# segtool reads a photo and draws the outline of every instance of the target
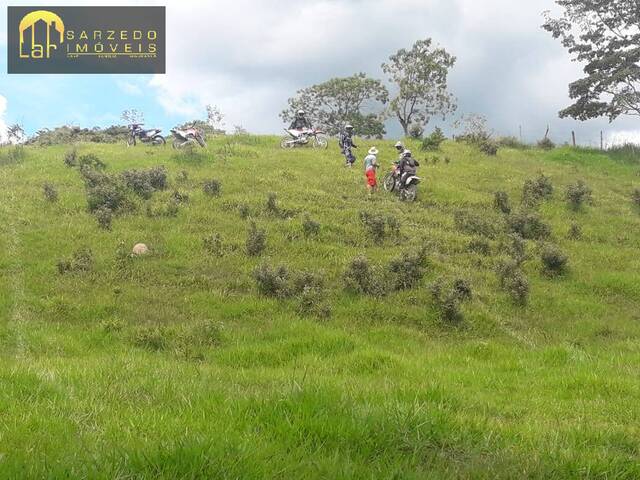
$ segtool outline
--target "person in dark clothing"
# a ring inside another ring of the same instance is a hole
[[[353,153],[352,148],[358,148],[353,141],[353,132],[354,128],[351,124],[346,124],[344,131],[340,134],[339,144],[342,153],[345,157],[347,167],[352,167],[356,160],[356,158]]]
[[[306,117],[305,110],[298,110],[294,119],[290,126],[288,131],[294,138],[298,138],[306,129],[311,129],[312,125],[311,124]]]
[[[405,150],[402,154],[402,158],[399,164],[400,185],[401,189],[405,187],[406,179],[410,176],[416,175],[417,169],[420,165],[418,161],[412,157],[411,151]]]

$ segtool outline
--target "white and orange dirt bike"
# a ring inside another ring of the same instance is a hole
[[[179,129],[177,128],[171,129],[173,140],[172,144],[173,148],[178,149],[182,148],[190,144],[194,144],[196,143],[202,147],[206,147],[206,143],[204,135],[200,129],[192,126],[184,129]]]
[[[295,130],[291,130],[285,129],[286,134],[282,139],[280,144],[283,149],[288,149],[305,146],[311,144],[313,148],[327,149],[328,145],[328,139],[325,132],[316,128],[309,128],[311,129]]]

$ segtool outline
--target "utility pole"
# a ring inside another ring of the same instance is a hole
[[[572,131],[572,142],[574,149],[576,146],[576,136],[575,131]]]

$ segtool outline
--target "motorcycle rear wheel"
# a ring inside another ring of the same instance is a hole
[[[295,144],[295,142],[293,138],[289,136],[283,136],[280,143],[281,148],[285,149],[289,149],[294,148]]]
[[[172,143],[172,147],[175,149],[180,149],[184,144],[182,141],[176,138],[175,138]]]
[[[413,184],[412,184],[403,189],[401,193],[401,197],[403,201],[409,202],[413,202],[416,200],[417,196],[417,186]]]
[[[166,143],[166,141],[163,136],[159,135],[158,135],[153,138],[151,143],[156,146],[159,145],[165,145]]]

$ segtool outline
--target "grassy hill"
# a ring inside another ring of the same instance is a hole
[[[630,198],[639,181],[640,164],[592,151],[563,148],[550,151],[501,149],[497,157],[487,157],[468,146],[450,142],[423,162],[419,202],[410,206],[383,192],[368,199],[361,169],[345,170],[335,144],[328,151],[280,150],[276,138],[240,136],[213,140],[204,154],[188,155],[163,148],[78,144],[76,160],[91,153],[107,165],[102,174],[109,175],[126,204],[105,231],[87,207],[87,189],[80,168],[64,165],[70,146],[25,149],[24,157],[0,162],[0,478],[638,478],[640,447],[640,213]],[[509,263],[523,244],[509,234],[521,224],[536,221],[551,233],[529,235],[519,271],[529,287],[528,303],[520,305],[501,284],[496,269]],[[120,171],[165,166],[168,188],[141,192],[148,200],[121,185]],[[366,255],[374,293],[369,295],[345,289],[344,274],[355,257]],[[543,173],[553,184],[553,196],[527,208],[520,206],[524,182]],[[566,187],[582,179],[593,191],[593,201],[574,211],[564,199]],[[545,273],[540,257],[552,244],[568,257],[568,269],[558,276]],[[253,222],[266,236],[266,249],[258,256],[246,255],[247,232]],[[417,284],[397,289],[399,257],[412,260]],[[507,215],[493,208],[495,191],[508,193],[513,212]],[[395,156],[391,142],[377,142],[385,169]],[[456,283],[471,286],[471,298],[463,301],[451,296]],[[137,242],[148,244],[151,254],[133,259],[128,253]],[[360,219],[364,211],[373,227],[387,233],[378,243]],[[51,183],[57,202],[45,199],[42,184]],[[434,285],[440,285],[443,301],[434,299]],[[256,285],[255,270],[262,272],[262,291]],[[424,247],[426,263],[413,258]]]

